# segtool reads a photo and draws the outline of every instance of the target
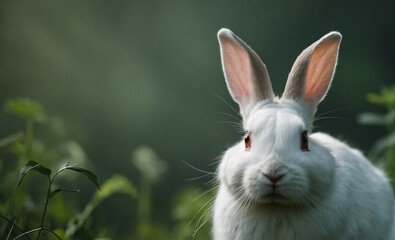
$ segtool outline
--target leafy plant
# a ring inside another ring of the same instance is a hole
[[[82,212],[76,218],[69,221],[68,226],[64,234],[65,237],[68,238],[74,235],[84,224],[95,208],[105,199],[114,194],[119,193],[125,194],[133,198],[137,198],[137,191],[135,187],[128,179],[123,176],[119,175],[115,175],[108,179],[102,186],[101,191],[97,191],[91,200],[87,204]]]
[[[369,93],[367,96],[367,101],[371,103],[376,105],[385,107],[386,111],[386,114],[370,113],[372,112],[361,113],[358,117],[358,122],[362,124],[367,125],[377,126],[385,128],[388,133],[387,135],[377,140],[371,149],[369,153],[369,157],[377,162],[383,162],[388,173],[393,182],[395,181],[395,85],[388,87],[382,87],[379,93]]]
[[[105,181],[100,188],[95,174],[81,166],[85,165],[93,167],[82,147],[77,142],[59,137],[53,142],[50,134],[58,134],[66,131],[60,118],[48,116],[43,107],[39,103],[26,98],[19,98],[5,102],[5,110],[23,120],[25,124],[24,130],[0,139],[0,148],[7,151],[4,158],[14,164],[8,165],[5,174],[0,175],[1,186],[0,191],[0,239],[10,240],[15,239],[61,239],[65,240],[78,239],[110,239],[111,233],[115,234],[110,225],[96,226],[97,219],[93,218],[94,212],[100,204],[114,194],[124,194],[133,199],[138,199],[135,206],[136,212],[136,222],[126,223],[137,227],[131,229],[128,239],[154,240],[181,239],[205,239],[209,238],[211,213],[210,207],[213,199],[213,188],[205,193],[192,187],[185,188],[176,196],[171,217],[165,222],[158,222],[154,220],[151,203],[155,186],[161,181],[167,170],[167,163],[152,149],[146,146],[139,147],[132,152],[131,161],[134,167],[138,170],[140,179],[138,189],[126,177],[116,174]],[[81,190],[63,186],[74,182],[77,175],[82,175],[88,179],[98,188],[86,205],[81,207],[77,201],[68,194],[59,194],[66,192],[76,193]],[[39,184],[31,178],[45,176],[46,184]],[[51,129],[45,136],[42,141],[42,130]],[[0,155],[0,169],[3,165],[3,156]],[[62,174],[65,171],[75,172],[80,174]],[[36,131],[36,124],[42,124],[43,127]],[[42,189],[46,191],[38,196],[37,191]],[[43,208],[36,207],[43,202]],[[9,192],[14,193],[8,197]]]
[[[15,99],[11,99],[5,102],[5,110],[10,113],[15,115],[25,120],[26,122],[26,127],[24,140],[25,140],[25,150],[22,155],[26,157],[31,157],[32,146],[34,137],[34,124],[37,122],[43,122],[46,118],[46,116],[43,108],[38,102],[31,100],[27,98],[19,98]]]
[[[61,119],[48,117],[45,113],[44,109],[39,103],[26,98],[19,98],[6,101],[5,111],[14,115],[25,121],[26,127],[24,131],[0,139],[0,147],[7,149],[16,156],[17,164],[15,171],[20,168],[19,177],[17,172],[10,172],[5,175],[0,175],[2,186],[0,190],[0,222],[7,223],[0,225],[0,239],[30,239],[32,233],[36,233],[36,239],[43,238],[43,232],[50,232],[54,238],[67,240],[72,239],[92,239],[97,235],[106,236],[104,231],[97,232],[89,230],[91,234],[87,237],[84,227],[89,217],[97,206],[105,199],[114,194],[119,193],[126,194],[134,199],[137,194],[134,185],[126,178],[120,175],[116,175],[105,181],[101,190],[95,174],[75,162],[89,164],[85,153],[78,143],[69,140],[51,144],[53,148],[47,148],[45,143],[35,137],[35,125],[39,123],[45,124],[56,133],[63,132],[58,130],[64,130]],[[66,203],[61,192],[79,192],[79,189],[65,188],[57,186],[74,179],[73,175],[60,174],[65,171],[76,172],[88,178],[98,189],[95,194],[79,215],[75,213],[76,208],[75,203]],[[29,194],[30,190],[36,189],[42,186],[30,181],[23,181],[30,172],[37,172],[48,179],[46,188],[45,203],[41,213],[37,211],[35,202],[36,194]],[[68,223],[64,231],[62,227],[51,231],[56,220],[60,224]],[[49,211],[50,202],[57,203],[56,214]],[[8,200],[8,205],[4,205],[4,197],[8,196],[8,192],[14,192]],[[55,217],[67,213],[69,217],[60,221]],[[15,206],[26,210],[16,213]],[[55,168],[59,169],[54,173],[50,170]],[[25,232],[24,228],[32,228],[31,230]],[[0,157],[0,167],[3,161]],[[53,167],[43,167],[49,164]],[[39,225],[38,229],[31,227]],[[60,166],[60,162],[67,162]],[[11,183],[17,187],[10,187]],[[72,218],[73,214],[77,217]],[[47,222],[47,226],[43,223]]]
[[[172,217],[176,222],[172,232],[172,239],[191,239],[200,240],[209,239],[210,237],[212,213],[212,205],[214,200],[217,187],[214,187],[207,191],[203,192],[199,189],[192,187],[186,187],[177,194],[175,204],[172,213]]]
[[[68,163],[64,164],[51,178],[52,171],[49,169],[34,161],[28,161],[22,169],[18,183],[17,188],[19,187],[26,174],[32,171],[40,173],[48,178],[48,190],[46,196],[45,204],[42,215],[41,220],[40,227],[35,229],[30,230],[22,233],[12,240],[16,240],[34,232],[38,232],[37,240],[40,240],[42,231],[46,231],[52,233],[56,238],[61,239],[55,232],[43,226],[46,214],[49,201],[52,198],[59,192],[79,192],[79,189],[69,189],[57,188],[52,190],[52,184],[58,174],[59,174],[65,170],[69,170],[81,173],[89,179],[100,189],[97,179],[95,174],[79,165]],[[14,222],[11,227],[7,236],[7,240],[8,240],[12,233],[15,222]],[[2,216],[3,219],[7,219],[9,223],[14,221],[6,218],[5,216]]]
[[[167,169],[166,163],[150,148],[146,146],[141,146],[135,150],[132,154],[132,164],[139,170],[140,174],[140,180],[139,195],[137,209],[137,239],[158,239],[158,236],[155,236],[151,222],[150,218],[151,212],[151,186],[159,181]]]

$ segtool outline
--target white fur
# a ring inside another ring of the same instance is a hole
[[[300,140],[294,129],[304,128],[303,121],[298,112],[294,110],[293,106],[276,102],[264,104],[251,113],[245,129],[259,133],[252,137],[253,141],[251,151],[245,152],[243,141],[229,149],[225,154],[219,168],[220,189],[214,207],[214,240],[238,239],[243,240],[267,239],[271,240],[280,239],[389,239],[393,218],[393,197],[392,190],[384,173],[376,168],[358,151],[324,133],[315,133],[310,136],[310,152],[301,152],[298,145],[291,144]],[[286,174],[279,187],[278,192],[290,198],[295,198],[295,202],[283,204],[279,203],[269,204],[260,203],[259,193],[265,190],[265,185],[254,173],[268,166],[272,162],[282,165]],[[297,206],[297,202],[309,201],[313,202],[307,207]],[[242,189],[241,197],[235,197],[237,189]],[[253,188],[252,184],[261,186]]]
[[[394,203],[393,192],[388,180],[383,172],[372,165],[359,151],[324,133],[313,133],[309,135],[309,151],[305,152],[300,150],[300,133],[306,130],[310,131],[312,125],[308,110],[303,103],[291,99],[276,98],[259,101],[247,115],[243,115],[243,124],[246,131],[251,133],[252,144],[250,151],[246,151],[244,141],[241,141],[226,151],[220,164],[218,174],[220,185],[214,206],[213,229],[214,240],[315,240],[320,239],[353,240],[386,240],[395,239],[393,229]],[[268,179],[261,174],[275,171],[285,176],[277,183],[276,192],[284,197],[264,197],[272,189]]]

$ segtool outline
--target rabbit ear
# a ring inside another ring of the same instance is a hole
[[[218,39],[220,44],[222,64],[224,73],[228,88],[233,99],[239,104],[241,113],[243,117],[246,117],[251,109],[255,104],[257,102],[264,99],[273,99],[274,97],[270,80],[266,67],[258,56],[253,50],[231,31],[223,28],[218,33]]]
[[[338,56],[338,51],[342,36],[337,32],[330,32],[304,50],[297,58],[289,74],[283,97],[287,99],[292,99],[309,105],[312,115],[314,115],[318,104],[325,96],[329,87],[333,77]]]

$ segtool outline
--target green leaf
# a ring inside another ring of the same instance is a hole
[[[44,167],[38,163],[34,161],[28,161],[21,170],[20,177],[19,181],[17,185],[18,188],[24,177],[27,173],[31,171],[35,171],[47,176],[50,177],[51,173],[51,170],[49,169]]]
[[[132,198],[136,198],[137,194],[136,187],[125,177],[121,175],[114,175],[103,183],[101,191],[97,191],[93,197],[88,203],[85,207],[82,213],[77,216],[76,219],[70,220],[65,234],[66,237],[70,237],[82,227],[88,218],[97,206],[105,199],[114,194],[121,193],[126,194]]]
[[[378,105],[386,105],[387,103],[386,98],[380,95],[381,94],[373,93],[368,93],[366,97],[368,102]]]
[[[60,228],[56,229],[55,228],[54,233],[56,233],[61,239],[66,240],[71,240],[71,239],[66,237],[65,234],[64,230]]]
[[[68,189],[58,188],[52,191],[51,192],[49,195],[49,197],[50,199],[54,197],[57,193],[62,192],[80,192],[80,190],[78,189]]]
[[[167,163],[160,158],[152,148],[146,146],[142,146],[133,151],[131,160],[133,165],[139,170],[141,174],[145,177],[151,182],[158,182],[162,176],[166,173],[167,169]]]
[[[12,135],[11,135],[4,138],[0,139],[0,147],[4,147],[13,143],[18,140],[19,140],[23,138],[23,133],[17,133]]]
[[[20,157],[24,157],[28,158],[27,154],[27,150],[26,145],[22,142],[23,141],[18,139],[14,142],[10,144],[9,149],[9,150],[15,154]]]
[[[99,202],[100,202],[104,199],[116,193],[121,193],[126,194],[133,198],[137,198],[137,191],[135,187],[126,177],[119,175],[114,175],[109,179],[102,185],[102,189],[101,191],[97,191],[94,197],[94,201],[98,203]]]
[[[8,113],[15,114],[15,115],[24,119],[32,119],[39,122],[39,121],[43,121],[45,119],[45,115],[43,107],[37,102],[29,99],[27,98],[18,98],[16,99],[11,99],[6,101],[5,105],[5,109]]]
[[[386,115],[387,124],[391,124],[395,123],[395,109],[391,111]]]
[[[381,153],[382,153],[388,148],[392,146],[395,146],[395,132],[392,133],[376,141],[371,150],[369,154],[370,158],[375,159],[377,159]]]
[[[56,174],[57,174],[65,170],[70,170],[82,173],[83,174],[90,180],[91,180],[98,189],[101,189],[97,179],[97,176],[92,172],[86,169],[80,165],[67,162],[60,168]]]
[[[393,107],[395,106],[395,85],[391,85],[393,86],[386,87],[382,87],[379,94],[375,93],[369,93],[367,96],[367,101],[371,103],[379,105],[383,105]]]
[[[387,124],[387,120],[386,115],[382,115],[368,112],[364,113],[362,113],[358,115],[357,120],[360,123],[366,125],[371,125],[386,126]]]

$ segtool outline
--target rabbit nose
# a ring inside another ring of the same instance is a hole
[[[264,176],[270,181],[273,186],[277,183],[275,182],[277,182],[283,178],[285,174],[276,174],[278,173],[272,174],[267,174],[263,173]]]

